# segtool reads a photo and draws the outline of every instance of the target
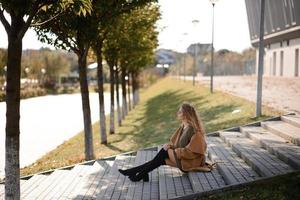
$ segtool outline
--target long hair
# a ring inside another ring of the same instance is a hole
[[[201,119],[197,113],[196,109],[189,103],[185,102],[181,105],[181,111],[182,109],[183,116],[192,127],[194,128],[195,132],[200,132],[201,134],[205,135],[205,129]]]

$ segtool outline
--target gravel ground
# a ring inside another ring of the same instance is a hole
[[[263,81],[262,100],[263,104],[269,106],[285,112],[295,112],[300,114],[300,78],[294,78],[272,77],[263,77]],[[251,101],[256,102],[256,94],[257,76],[215,76],[214,79],[214,87],[215,89],[224,91],[237,96],[242,97]],[[210,83],[210,77],[198,77],[197,80],[198,82],[203,83],[209,87]]]

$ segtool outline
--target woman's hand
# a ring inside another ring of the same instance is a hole
[[[164,144],[163,147],[166,152],[171,146],[170,144]]]

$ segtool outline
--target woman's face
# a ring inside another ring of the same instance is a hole
[[[183,114],[181,106],[177,112],[177,117],[179,120],[183,120]]]

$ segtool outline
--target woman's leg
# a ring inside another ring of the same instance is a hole
[[[129,176],[130,180],[135,181],[139,181],[143,179],[144,181],[148,181],[149,180],[148,173],[152,171],[162,165],[165,165],[166,163],[165,161],[168,157],[169,159],[168,152],[163,149],[161,149],[155,157],[150,161],[144,164],[143,165],[139,172],[136,172],[139,174],[134,174]]]
[[[152,160],[145,163],[141,165],[125,170],[119,169],[119,172],[124,175],[127,176],[132,176],[137,174],[137,173],[141,171],[148,166],[149,169],[149,166],[158,166],[154,168],[154,169],[160,166],[165,164],[165,159],[169,158],[168,157],[168,152],[163,149],[161,149]]]

